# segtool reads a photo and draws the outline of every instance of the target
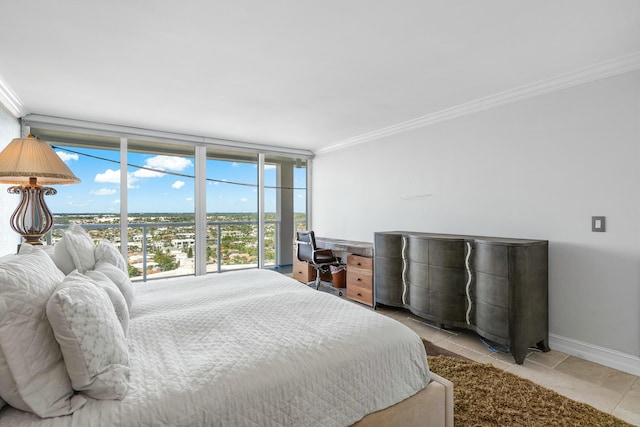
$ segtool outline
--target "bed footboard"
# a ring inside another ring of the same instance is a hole
[[[427,387],[409,398],[388,408],[368,415],[353,425],[357,427],[367,427],[395,425],[429,427],[453,427],[454,423],[453,383],[431,371],[431,381]]]

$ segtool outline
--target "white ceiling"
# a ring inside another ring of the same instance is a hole
[[[0,91],[18,96],[19,114],[31,113],[316,151],[343,144],[365,134],[433,114],[440,111],[607,61],[640,52],[640,0],[320,0],[189,0],[114,0],[101,2],[80,0],[2,0],[0,4]]]

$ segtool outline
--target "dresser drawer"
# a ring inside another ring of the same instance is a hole
[[[354,284],[348,283],[347,288],[347,297],[352,300],[360,302],[369,306],[373,306],[373,297],[372,288],[369,286],[363,286],[358,284]]]
[[[350,268],[363,269],[372,271],[373,263],[373,259],[368,257],[364,257],[356,255],[348,255],[347,260],[347,272]]]
[[[499,245],[476,243],[472,250],[472,255],[471,259],[472,267],[475,271],[497,276],[508,277],[509,271],[508,265],[509,261],[508,256],[508,247]]]
[[[372,289],[373,281],[373,277],[371,271],[353,268],[347,268],[347,286],[355,285],[356,286],[360,286]]]
[[[316,274],[316,270],[312,267],[308,265],[308,263],[294,259],[293,266],[293,272],[292,277],[296,280],[305,283],[315,280]]]
[[[294,259],[293,265],[292,276],[294,279],[306,284],[315,280],[316,278],[316,269],[311,266],[306,262]],[[321,280],[323,281],[330,282],[332,279],[331,273],[328,271],[321,273]]]

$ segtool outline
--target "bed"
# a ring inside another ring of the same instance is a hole
[[[132,304],[127,327],[128,366],[126,392],[121,399],[99,399],[83,396],[84,402],[69,415],[44,418],[6,405],[0,412],[0,426],[239,426],[285,425],[300,426],[394,425],[453,426],[453,384],[429,371],[422,341],[413,331],[396,321],[350,301],[314,290],[284,275],[268,270],[245,270],[204,276],[163,279],[135,285],[135,300]]]

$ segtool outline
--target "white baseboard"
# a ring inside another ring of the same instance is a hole
[[[573,339],[552,334],[549,334],[549,344],[552,349],[612,368],[638,376],[640,376],[640,357],[635,356]]]

